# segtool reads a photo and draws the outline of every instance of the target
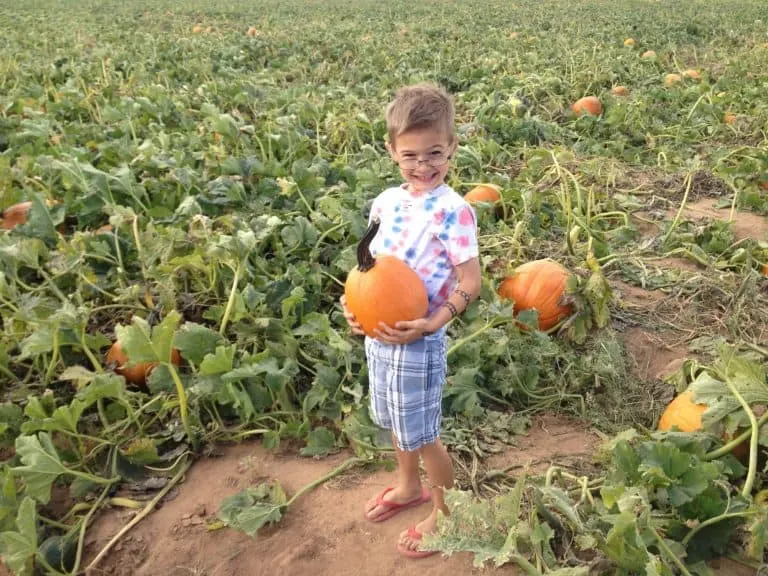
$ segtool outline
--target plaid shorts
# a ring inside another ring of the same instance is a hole
[[[392,430],[401,450],[414,451],[439,439],[442,395],[447,369],[445,329],[437,333],[406,345],[391,345],[366,337],[365,343],[370,389],[371,415],[375,423],[382,428]]]

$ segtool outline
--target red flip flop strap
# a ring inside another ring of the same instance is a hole
[[[409,538],[413,540],[419,540],[419,542],[422,538],[422,534],[417,530],[416,530],[415,526],[410,526],[407,533]]]

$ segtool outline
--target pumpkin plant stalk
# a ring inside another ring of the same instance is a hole
[[[229,297],[222,319],[219,332],[222,336],[224,334],[228,323],[228,321],[233,309],[237,292],[237,288],[240,278],[242,268],[242,264],[238,263],[237,267],[236,267]]]
[[[189,422],[188,411],[188,404],[185,390],[182,382],[173,362],[166,360],[165,363],[174,382],[179,400],[180,415],[184,429],[191,443],[195,446],[196,442],[192,434]]]
[[[728,375],[724,373],[722,377],[731,392],[736,398],[749,418],[751,427],[750,450],[748,472],[742,491],[742,496],[746,498],[750,496],[756,478],[758,457],[757,457],[759,426],[757,419],[754,413],[747,402],[739,392]]]

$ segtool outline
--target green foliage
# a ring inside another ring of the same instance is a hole
[[[659,224],[665,240],[642,238],[632,212],[646,211],[647,221],[680,201],[677,183],[692,183],[691,198],[715,194],[718,205],[768,213],[762,178],[768,167],[761,135],[765,125],[764,6],[756,0],[659,3],[471,0],[452,11],[435,3],[268,0],[255,6],[194,0],[179,4],[106,1],[66,11],[54,0],[41,0],[0,10],[4,59],[0,65],[0,208],[30,200],[28,222],[0,235],[0,450],[0,526],[3,557],[17,574],[31,574],[45,558],[66,557],[62,533],[37,525],[38,507],[48,503],[55,482],[83,505],[98,506],[92,490],[172,465],[180,455],[218,441],[260,437],[266,448],[295,447],[301,455],[318,458],[349,448],[366,459],[390,446],[368,415],[368,382],[362,341],[349,335],[337,301],[374,196],[400,179],[385,150],[384,107],[399,86],[424,79],[438,81],[456,97],[459,143],[448,181],[461,194],[477,182],[494,182],[503,193],[501,207],[477,207],[483,275],[482,297],[449,326],[449,365],[442,436],[453,450],[479,458],[526,428],[534,411],[553,409],[586,417],[607,432],[652,424],[658,403],[632,368],[611,321],[628,322],[609,282],[616,269],[634,284],[669,289],[676,279],[649,273],[645,256],[685,256],[712,272],[745,275],[730,307],[761,309],[759,266],[768,260],[765,241],[736,239],[734,225],[722,218],[704,224],[687,217]],[[745,503],[713,487],[743,472],[732,458],[712,459],[672,436],[663,442],[617,444],[609,468],[617,479],[602,486],[601,501],[566,478],[531,490],[527,480],[500,501],[517,523],[475,527],[464,543],[486,560],[547,566],[556,576],[582,575],[583,567],[557,567],[566,532],[580,545],[650,574],[670,574],[670,555],[653,544],[653,526],[671,544],[691,533],[686,523],[714,518]],[[535,310],[515,315],[514,303],[499,301],[494,290],[510,267],[541,257],[553,257],[573,272],[566,297],[576,312],[550,335],[537,331]],[[729,381],[750,405],[767,403],[763,369],[735,361],[694,371],[692,388],[710,407],[704,421],[733,433],[749,424]],[[250,533],[279,520],[286,500],[276,484],[247,491],[222,506],[223,522]],[[104,364],[103,355],[117,337],[132,362],[157,362],[144,390],[136,390]],[[736,525],[724,520],[695,534],[686,547],[687,558],[704,558]],[[663,74],[695,61],[704,79],[665,89]],[[589,92],[603,101],[603,116],[575,118],[570,103]],[[750,525],[749,550],[756,559],[765,543],[765,521],[757,515]],[[497,513],[458,500],[468,519]],[[198,21],[215,24],[216,33],[191,34]],[[630,88],[626,99],[609,94],[617,83]],[[654,514],[662,510],[675,517],[660,527]],[[638,57],[648,47],[659,53],[652,62]],[[259,29],[258,37],[245,36],[246,21]],[[173,348],[182,353],[181,367],[170,363]],[[736,124],[723,122],[727,111],[738,112]],[[635,49],[622,46],[629,34],[638,40]]]

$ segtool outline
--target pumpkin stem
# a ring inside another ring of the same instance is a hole
[[[374,217],[365,233],[358,244],[357,251],[357,257],[358,267],[361,272],[365,272],[373,268],[375,260],[370,251],[370,244],[379,230],[380,222],[379,218]]]

